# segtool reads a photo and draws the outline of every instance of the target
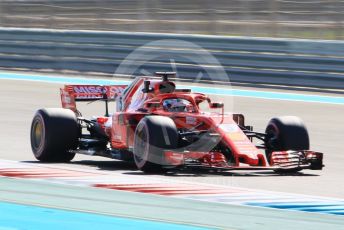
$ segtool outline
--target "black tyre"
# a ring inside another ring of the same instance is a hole
[[[50,108],[48,109],[41,109],[37,111],[33,119],[31,127],[31,147],[34,155],[39,161],[46,162],[69,162],[74,158],[75,154],[68,151],[78,148],[78,139],[80,131],[76,116],[71,110],[59,108]]]
[[[162,166],[165,165],[163,153],[163,149],[176,149],[178,144],[178,134],[176,126],[172,119],[167,117],[157,116],[147,116],[142,119],[139,123],[136,128],[134,140],[134,160],[137,167],[141,170],[147,173],[157,173],[166,171]]]
[[[266,152],[267,158],[270,163],[271,153],[274,151],[299,150],[308,150],[310,145],[308,132],[303,122],[300,118],[293,116],[282,116],[284,117],[275,118],[271,119],[267,126],[266,131],[267,136],[265,142],[267,148]]]

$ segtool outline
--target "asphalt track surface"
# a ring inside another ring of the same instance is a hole
[[[295,115],[301,117],[308,127],[311,140],[311,149],[325,153],[324,162],[326,166],[322,171],[313,171],[307,170],[294,175],[279,175],[269,172],[248,172],[226,173],[219,175],[203,173],[196,173],[178,174],[172,177],[179,180],[186,180],[225,185],[230,185],[250,188],[265,189],[274,191],[291,192],[310,195],[317,195],[344,198],[344,172],[343,168],[344,160],[344,124],[343,120],[344,106],[340,105],[320,103],[296,102],[240,97],[233,97],[234,105],[225,104],[225,106],[234,108],[234,111],[245,114],[247,123],[253,125],[257,131],[263,131],[269,119],[275,116],[288,115]],[[23,81],[1,80],[0,102],[1,106],[0,115],[1,128],[0,147],[1,159],[24,161],[35,161],[31,151],[29,140],[29,133],[32,117],[38,108],[60,107],[59,84]],[[133,165],[128,164],[103,158],[78,155],[73,162],[74,167],[81,167],[94,168],[102,170],[110,170],[116,173],[127,173],[140,174]],[[97,115],[97,111],[103,112],[103,103],[94,103],[89,105],[80,103],[80,110],[87,116]],[[232,98],[221,96],[225,102],[230,101]]]
[[[344,112],[344,106],[339,104],[313,103],[309,102],[261,99],[246,97],[229,97],[221,96],[226,106],[246,115],[247,123],[251,124],[259,131],[263,131],[269,119],[275,116],[286,115],[294,115],[299,116],[306,122],[311,138],[311,148],[325,153],[324,162],[326,166],[323,171],[305,171],[292,175],[279,175],[269,172],[238,172],[215,174],[200,172],[192,172],[180,173],[172,176],[158,175],[151,175],[152,177],[169,178],[176,180],[199,182],[249,188],[323,196],[344,199],[343,167],[344,161],[342,141],[344,137],[344,125],[342,116]],[[45,107],[60,107],[59,84],[37,82],[6,80],[0,80],[1,89],[0,94],[0,101],[1,105],[0,116],[1,133],[0,140],[0,159],[36,162],[31,152],[29,140],[29,133],[32,117],[37,109]],[[78,155],[71,164],[61,164],[63,166],[104,171],[116,174],[143,175],[132,164],[96,157]],[[95,115],[99,111],[103,111],[103,104],[94,103],[89,105],[84,104],[80,106],[80,110],[87,116]],[[21,194],[23,197],[16,195],[16,199],[26,200],[29,196]],[[240,209],[237,214],[242,215],[248,211]],[[6,182],[2,185],[8,183],[10,188],[12,181]],[[49,206],[56,207],[50,203]],[[96,213],[97,210],[90,210]],[[331,96],[341,96],[331,94]],[[1,194],[5,196],[2,190]],[[52,191],[58,188],[53,188]]]

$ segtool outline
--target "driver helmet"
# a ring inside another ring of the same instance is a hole
[[[163,107],[165,111],[172,112],[184,112],[186,108],[186,104],[184,103],[182,99],[178,99],[179,98],[175,99],[168,99],[163,102]]]

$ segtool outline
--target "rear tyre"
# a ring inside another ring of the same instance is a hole
[[[70,150],[76,149],[78,145],[78,139],[80,131],[76,116],[71,110],[59,108],[51,108],[47,109],[41,109],[37,111],[33,119],[31,127],[31,148],[36,159],[43,162],[69,162],[74,158],[75,154],[70,152]]]
[[[139,123],[136,129],[134,139],[134,151],[133,149],[135,163],[138,168],[139,169],[147,173],[159,173],[167,171],[162,167],[165,165],[164,158],[164,149],[176,149],[178,144],[178,134],[176,126],[172,119],[167,117],[157,116],[147,116],[142,119]]]
[[[302,150],[308,150],[310,145],[309,141],[309,137],[307,129],[303,122],[300,118],[293,116],[284,116],[280,117],[271,119],[266,128],[266,134],[267,134],[265,142],[266,148],[266,155],[269,162],[271,163],[271,155],[273,151]]]

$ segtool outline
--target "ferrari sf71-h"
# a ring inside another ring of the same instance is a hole
[[[307,130],[299,118],[291,116],[280,117],[271,119],[266,128],[265,132],[254,132],[251,126],[246,125],[244,115],[224,113],[224,104],[220,102],[213,102],[210,97],[204,94],[193,92],[189,89],[179,88],[169,79],[173,73],[160,72],[153,77],[138,77],[128,85],[66,85],[61,90],[62,108],[51,108],[38,110],[33,118],[31,130],[31,145],[35,157],[42,162],[66,162],[71,161],[76,153],[101,156],[128,161],[134,161],[138,169],[147,172],[162,172],[185,169],[185,168],[219,170],[273,170],[279,172],[294,172],[304,169],[321,170],[323,166],[323,154],[309,150],[309,138]],[[91,119],[84,118],[75,103],[79,101],[97,101],[105,101],[105,115],[95,116]],[[116,112],[109,114],[109,101],[116,101]]]

